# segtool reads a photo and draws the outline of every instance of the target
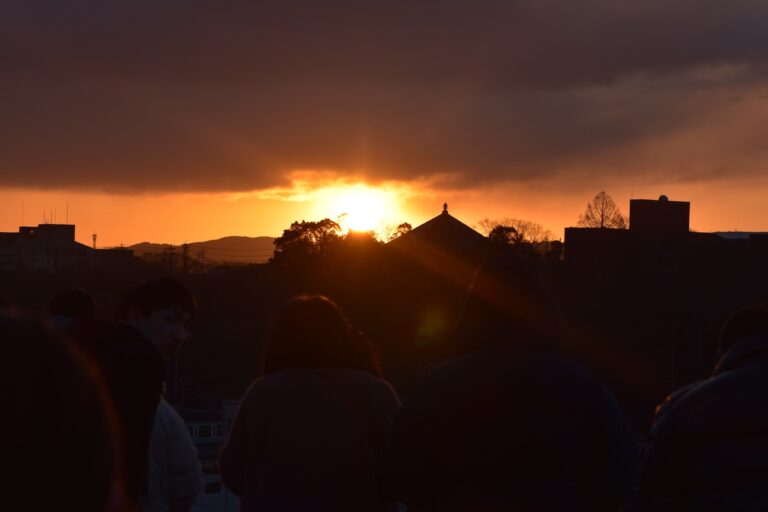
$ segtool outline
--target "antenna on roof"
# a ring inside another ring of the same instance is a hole
[[[446,201],[443,205],[443,213],[448,213],[448,206]]]
[[[92,236],[93,245],[93,249],[96,249],[97,234],[95,233],[93,233]]]

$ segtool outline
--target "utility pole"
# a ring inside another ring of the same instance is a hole
[[[185,242],[182,246],[182,273],[187,274],[189,270],[189,245]]]
[[[205,273],[205,249],[201,249],[197,252],[198,260],[198,264],[199,272],[201,273]]]
[[[175,270],[175,263],[176,253],[175,246],[169,244],[166,248],[165,255],[165,259],[166,259],[165,263],[167,267],[167,271],[172,272]]]

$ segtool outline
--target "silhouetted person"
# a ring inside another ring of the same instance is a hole
[[[637,511],[763,511],[768,509],[768,306],[762,305],[748,308],[735,314],[725,325],[721,338],[720,358],[710,379],[693,384],[674,393],[658,409],[646,451],[639,472],[631,509]]]
[[[558,316],[552,300],[535,266],[506,250],[489,256],[476,274],[457,336],[467,353],[432,370],[407,398],[395,422],[388,474],[388,490],[401,501],[418,510],[443,511],[592,511],[609,510],[623,503],[634,468],[634,447],[620,412],[613,398],[593,375],[584,368],[557,355],[552,349],[558,337]]]
[[[124,433],[123,443],[127,497],[135,504],[146,491],[147,471],[147,457],[155,414],[163,393],[165,374],[163,361],[158,352],[136,329],[124,322],[79,322],[74,324],[71,333],[79,342],[79,346],[98,363],[113,401]]]
[[[327,298],[319,296],[304,296],[295,299],[282,310],[274,324],[263,354],[263,368],[265,375],[252,383],[242,401],[227,441],[220,455],[220,474],[227,487],[240,496],[242,511],[362,511],[382,510],[377,471],[393,417],[400,404],[393,389],[379,375],[373,353],[362,337],[355,333],[337,306]]]
[[[149,449],[143,452],[144,458],[149,463],[146,493],[143,505],[146,510],[153,512],[184,512],[191,509],[202,489],[202,474],[197,452],[184,421],[176,411],[165,399],[160,398],[155,404]],[[197,305],[192,293],[181,283],[171,278],[161,278],[148,281],[129,291],[124,295],[118,308],[118,317],[137,330],[153,348],[161,366],[176,356],[188,334],[188,323],[196,313]]]
[[[81,289],[77,288],[68,288],[56,294],[52,300],[49,309],[50,316],[49,321],[61,329],[68,329],[74,321],[92,320],[94,317],[95,307],[93,299],[88,293]]]
[[[20,501],[23,505],[19,510],[71,510],[99,512],[124,510],[119,458],[118,425],[112,406],[94,367],[72,346],[59,339],[58,335],[37,321],[0,315],[0,406],[3,415],[2,428],[4,473],[2,485],[5,505]]]
[[[161,478],[150,478],[150,444],[155,428],[157,411],[163,409],[163,418],[167,418],[167,408],[161,404],[166,382],[165,358],[175,353],[184,335],[184,323],[195,311],[194,299],[183,285],[171,279],[154,279],[130,290],[122,297],[117,313],[118,321],[76,322],[70,328],[71,333],[100,366],[117,411],[124,433],[123,442],[127,493],[130,500],[147,508],[147,502],[164,503],[164,498],[157,498],[156,484]],[[199,465],[195,457],[194,468],[199,476]],[[184,422],[174,417],[173,425]],[[189,437],[187,430],[183,426],[184,436]],[[150,494],[156,497],[149,501]],[[199,492],[199,485],[194,496]]]
[[[195,299],[186,286],[173,278],[157,278],[145,282],[125,293],[118,306],[117,317],[135,327],[156,349],[163,357],[169,359],[176,356],[187,336],[188,322],[196,315],[197,307]]]

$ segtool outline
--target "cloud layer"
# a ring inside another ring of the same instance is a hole
[[[320,2],[221,2],[166,0],[119,2],[40,2],[15,0],[0,6],[0,186],[91,189],[125,193],[145,191],[242,191],[287,186],[294,171],[330,171],[371,180],[411,180],[443,177],[445,186],[464,187],[502,182],[565,180],[576,184],[598,179],[701,181],[725,175],[734,178],[758,175],[768,155],[758,134],[768,132],[768,4],[760,0],[605,2],[600,0]]]

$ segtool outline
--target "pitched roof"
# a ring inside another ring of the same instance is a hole
[[[448,213],[447,204],[445,204],[442,213],[415,228],[409,232],[399,237],[388,244],[394,247],[402,248],[406,245],[412,245],[417,246],[426,245],[452,251],[467,252],[475,251],[486,242],[487,238]]]

